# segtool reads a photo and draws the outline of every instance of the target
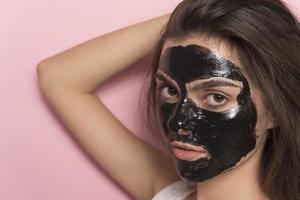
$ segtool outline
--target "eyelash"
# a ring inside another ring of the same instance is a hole
[[[215,105],[209,104],[209,106],[216,107],[223,105],[227,102],[225,101],[228,101],[228,98],[225,96],[221,94],[217,93],[209,93],[209,94],[205,96],[205,99],[209,97],[209,96],[213,96],[211,97],[213,98],[218,95],[219,96],[220,96],[224,99],[220,102],[215,101],[215,99],[212,100],[217,103],[214,103],[218,105]]]
[[[159,86],[159,91],[162,91],[164,89],[162,88],[174,89],[178,95],[178,92],[176,88],[170,85],[166,84],[164,85]]]
[[[205,95],[202,101],[203,102],[209,107],[212,108],[216,108],[226,105],[227,102],[230,101],[231,98],[227,95],[223,93],[213,90],[211,90],[207,91],[207,94]],[[207,103],[207,101],[205,100],[204,99],[207,99],[209,96],[212,96],[213,99],[214,95],[218,95],[222,96],[223,100],[221,103],[217,102],[214,100],[215,101],[217,105],[212,105],[211,103]]]
[[[176,103],[177,99],[179,94],[176,88],[171,85],[167,83],[163,83],[159,85],[158,88],[158,93],[160,97],[161,95],[163,99],[164,97],[164,101],[168,102],[169,99],[169,103]],[[176,94],[174,95],[167,94],[170,96],[169,98],[164,96],[165,95],[160,94],[162,93],[164,88],[170,89],[174,89],[176,92]]]

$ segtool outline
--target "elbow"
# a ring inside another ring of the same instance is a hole
[[[42,75],[43,73],[44,75],[45,67],[45,61],[40,61],[36,66],[36,73],[38,78],[40,79]]]
[[[48,90],[53,87],[54,87],[55,80],[53,75],[51,71],[51,66],[45,61],[43,60],[39,62],[38,63],[36,66],[36,73],[38,81],[38,82],[40,89],[44,90]]]

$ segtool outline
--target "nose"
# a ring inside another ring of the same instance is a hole
[[[191,102],[186,98],[185,97],[177,106],[173,116],[168,120],[168,125],[171,130],[175,132],[181,133],[181,135],[189,135],[187,134],[191,132],[187,130],[191,130],[195,128],[196,124],[193,120],[194,116],[196,116],[194,109],[192,106],[192,102]]]

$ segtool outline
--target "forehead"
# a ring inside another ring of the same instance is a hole
[[[235,48],[234,48],[226,42],[224,41],[219,40],[197,35],[198,36],[188,36],[187,38],[181,39],[167,39],[163,46],[161,53],[160,64],[159,69],[162,69],[162,60],[166,54],[168,49],[177,46],[197,45],[208,49],[214,54],[218,57],[223,58],[228,60],[237,66],[242,70],[243,68],[239,58],[239,56]]]

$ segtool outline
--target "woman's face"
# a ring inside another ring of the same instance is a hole
[[[266,137],[266,130],[272,126],[269,115],[264,107],[258,90],[254,88],[244,73],[236,52],[224,42],[198,37],[191,37],[182,41],[167,40],[164,45],[161,56],[159,68],[156,75],[159,118],[166,142],[174,158],[179,175],[186,180],[200,182],[212,178],[245,162],[258,153],[263,147]]]

